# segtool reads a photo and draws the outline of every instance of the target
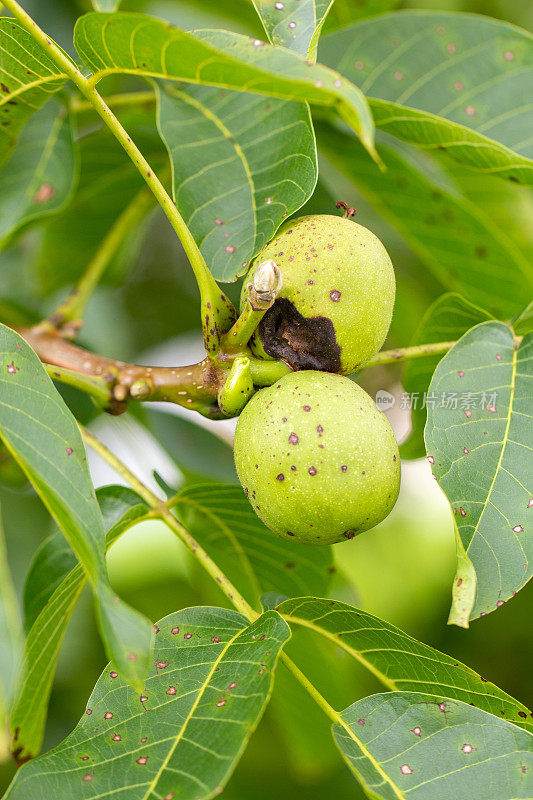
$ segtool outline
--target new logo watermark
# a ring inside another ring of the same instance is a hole
[[[375,397],[375,401],[377,408],[381,411],[385,411],[395,406],[396,400],[395,396],[389,392],[385,390],[378,390]]]

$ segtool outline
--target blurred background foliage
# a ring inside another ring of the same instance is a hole
[[[402,492],[396,510],[377,529],[336,550],[337,570],[331,594],[391,621],[418,638],[457,657],[524,702],[532,704],[530,627],[533,587],[527,588],[514,600],[467,631],[446,626],[455,557],[450,511],[423,460],[404,464]],[[90,303],[80,342],[100,353],[130,361],[165,364],[194,362],[202,353],[197,289],[181,249],[164,216],[155,209],[120,251]],[[54,308],[83,269],[98,242],[129,197],[139,189],[139,179],[108,132],[102,130],[91,115],[79,115],[82,156],[80,182],[73,204],[56,216],[17,235],[0,254],[0,320],[15,326],[33,321]],[[327,720],[280,665],[274,699],[224,795],[229,800],[296,797],[313,800],[327,793],[338,798],[363,797],[334,749]],[[148,421],[142,408],[122,418],[96,419],[89,400],[64,389],[65,398],[79,419],[92,426],[134,471],[155,487],[154,471],[173,486],[204,478],[235,482],[231,450],[232,423],[209,423],[177,411],[155,426],[160,444],[139,424]],[[111,579],[118,593],[154,620],[186,605],[225,604],[225,599],[162,523],[144,523],[131,530],[112,550],[108,560]],[[322,158],[320,183],[304,211],[330,213],[339,198],[358,208],[357,220],[377,233],[386,244],[396,268],[399,294],[388,346],[407,345],[424,311],[445,288],[357,182],[357,174],[341,174],[329,158]],[[75,725],[105,661],[88,596],[83,596],[68,630],[50,706],[45,750],[60,741]],[[0,499],[11,567],[20,595],[31,556],[53,525],[41,504],[8,457],[0,449]],[[506,231],[527,258],[533,254],[533,195],[529,189],[469,171],[440,156],[439,164],[467,198]],[[340,652],[333,652],[306,632],[296,634],[289,648],[333,705],[340,708],[378,689],[370,676]],[[124,0],[121,8],[159,15],[183,28],[220,27],[256,36],[264,35],[250,0]],[[532,29],[533,3],[522,0],[338,0],[325,31],[388,8],[411,8],[482,13]],[[24,6],[64,48],[72,52],[72,28],[77,17],[91,8],[90,0],[25,0]],[[151,162],[162,165],[166,157],[155,128],[152,106],[120,115]],[[361,381],[370,394],[381,388],[401,394],[399,369],[372,369]],[[396,405],[390,416],[400,440],[409,430],[408,414]],[[96,485],[116,482],[116,477],[95,457],[91,464]],[[131,80],[113,79],[101,90],[107,93],[136,86]],[[0,791],[6,786],[14,769],[9,762],[0,765]],[[230,296],[238,298],[239,283],[227,286]]]

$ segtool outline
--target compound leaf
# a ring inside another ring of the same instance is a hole
[[[531,423],[533,404],[533,334],[526,335],[520,345],[515,344],[512,330],[505,323],[484,322],[469,330],[439,363],[430,385],[430,394],[435,397],[462,398],[461,402],[429,405],[425,436],[428,458],[434,474],[453,509],[457,532],[458,571],[455,578],[450,622],[467,627],[470,620],[494,610],[519,591],[530,577],[533,552],[532,520],[533,494],[531,483],[531,451],[533,447],[533,427]]]
[[[44,540],[36,552],[27,574],[24,587],[24,615],[26,629],[30,628],[54,592],[71,570],[75,568],[78,562],[76,557],[65,538],[59,530]],[[101,510],[106,534],[106,549],[108,549],[118,536],[139,516],[146,513],[147,509],[139,495],[130,488],[119,485],[102,486],[96,490],[96,497]]]
[[[531,185],[533,181],[533,104],[530,99],[533,74],[533,38],[531,34],[505,22],[475,15],[418,11],[403,11],[369,19],[322,38],[320,52],[321,58],[361,88],[368,97],[377,127],[405,140],[427,148],[444,148],[455,158],[475,169],[493,173]]]
[[[119,665],[126,678],[140,688],[148,667],[151,642],[151,626],[147,619],[117,598],[109,583],[104,558],[105,536],[102,516],[96,498],[88,469],[84,446],[75,420],[51,381],[37,356],[21,336],[0,324],[0,437],[22,468],[52,515],[56,520],[87,574],[95,596],[97,615],[104,643],[109,654]]]
[[[455,659],[420,642],[384,620],[341,602],[321,598],[301,597],[287,600],[278,605],[277,609],[289,623],[303,627],[327,638],[356,659],[390,690],[397,691],[415,690],[445,695],[478,707],[533,731],[530,711],[523,705],[468,667]]]
[[[90,13],[80,18],[76,24],[74,40],[77,51],[93,72],[95,82],[110,74],[124,73],[218,86],[222,88],[253,92],[302,102],[333,107],[358,135],[371,153],[375,153],[373,141],[373,122],[365,99],[360,90],[333,70],[305,60],[291,52],[242,35],[218,30],[198,30],[193,33],[184,32],[164,22],[142,14],[124,13],[113,15]]]
[[[274,668],[281,648],[290,636],[289,628],[276,611],[268,611],[251,624],[239,613],[218,608],[197,607],[178,611],[157,623],[154,659],[141,696],[128,686],[114,664],[105,669],[95,688],[77,728],[55,749],[22,767],[5,796],[5,800],[17,800],[30,797],[34,800],[71,800],[75,797],[109,799],[117,797],[117,791],[129,800],[178,797],[182,800],[206,800],[221,792],[259,721],[272,689]]]
[[[334,740],[350,768],[364,787],[367,794],[375,800],[440,800],[468,795],[469,800],[526,800],[532,795],[533,739],[531,734],[479,709],[445,697],[436,698],[418,693],[400,692],[374,695],[354,703],[339,715],[339,722],[333,725]]]

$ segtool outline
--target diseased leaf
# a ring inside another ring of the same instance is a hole
[[[509,721],[533,731],[533,724],[529,709],[470,668],[451,657],[420,642],[389,623],[363,611],[341,602],[321,598],[301,597],[282,602],[277,609],[290,624],[301,626],[325,637],[356,659],[390,690],[397,691],[415,690],[444,695],[474,705]]]
[[[371,154],[375,153],[373,141],[373,122],[364,96],[356,87],[337,73],[321,65],[308,62],[291,52],[248,37],[219,30],[199,30],[187,33],[149,16],[132,13],[113,15],[90,13],[80,18],[76,24],[74,40],[77,51],[93,72],[95,82],[110,74],[127,73],[204,84],[264,94],[291,100],[332,107],[359,136]]]
[[[305,548],[300,545],[287,542],[272,534],[260,521],[244,495],[241,487],[212,483],[187,486],[179,494],[176,509],[178,517],[184,526],[208,552],[248,601],[258,607],[262,593],[273,592],[291,596],[307,593],[325,593],[334,570],[332,549],[328,547],[314,548]]]
[[[439,342],[451,342],[459,339],[472,327],[479,323],[491,319],[491,315],[464,299],[461,295],[449,293],[441,296],[428,309],[413,337],[411,345]],[[443,355],[437,355],[408,361],[404,374],[403,384],[411,409],[412,431],[407,441],[402,444],[400,450],[402,458],[422,458],[425,454],[425,445],[423,435],[426,419],[425,394],[427,400],[427,394],[432,375]]]
[[[27,223],[58,211],[69,200],[75,185],[77,168],[73,137],[73,122],[65,106],[55,100],[51,100],[34,115],[22,131],[17,144],[9,160],[0,172],[0,249],[6,242],[12,233]]]
[[[322,38],[320,56],[323,61],[341,72],[367,95],[377,127],[405,140],[427,148],[444,148],[455,158],[475,169],[493,173],[531,185],[533,181],[533,104],[530,99],[533,74],[533,38],[531,34],[510,24],[483,16],[423,11],[403,11],[366,20]]]
[[[314,59],[321,30],[327,14],[333,4],[334,0],[284,0],[280,3],[273,0],[252,0],[262,21],[269,39],[274,45],[287,48],[302,56],[307,56]]]
[[[22,629],[17,599],[11,578],[1,517],[0,518],[0,764],[9,758],[9,748],[7,739],[8,721],[8,716],[14,693],[17,673],[22,646]]]
[[[533,787],[531,776],[533,765],[533,736],[506,721],[456,700],[408,692],[373,695],[357,702],[342,712],[339,722],[333,725],[334,739],[349,767],[363,786],[368,796],[378,800],[439,800],[468,796],[469,800],[529,800]]]
[[[457,530],[458,569],[454,583],[450,622],[467,627],[470,620],[494,610],[519,591],[530,578],[533,552],[532,520],[533,496],[531,461],[533,445],[533,427],[531,423],[533,404],[533,335],[526,336],[519,346],[515,346],[512,329],[500,322],[485,322],[469,330],[439,363],[430,385],[430,397],[448,397],[447,405],[429,402],[425,438],[428,457],[433,472],[453,509]]]
[[[75,420],[49,378],[37,356],[21,336],[1,324],[0,329],[0,437],[21,466],[48,509],[57,522],[82,565],[92,585],[100,628],[107,651],[118,664],[126,678],[140,688],[149,663],[151,642],[151,626],[147,619],[117,598],[109,583],[104,558],[105,537],[102,517],[94,492],[88,469],[84,446]]]
[[[533,291],[533,271],[531,263],[516,246],[513,240],[480,208],[462,195],[449,177],[444,174],[434,159],[388,136],[378,136],[379,150],[387,168],[383,173],[370,162],[355,139],[325,126],[317,126],[320,151],[368,198],[373,206],[399,231],[418,256],[432,271],[445,288],[465,294],[473,302],[498,314],[511,315],[522,301],[525,292]]]
[[[159,84],[159,130],[168,148],[173,170],[173,194],[177,205],[216,279],[229,282],[245,271],[250,261],[272,237],[284,218],[302,206],[313,192],[317,178],[316,147],[308,106],[303,103],[210,87],[180,86],[166,82]]]
[[[22,762],[37,755],[41,749],[50,694],[64,637],[76,604],[87,578],[82,566],[77,562],[72,550],[65,552],[63,536],[58,532],[47,539],[36,553],[26,581],[25,596],[26,626],[31,626],[26,640],[17,693],[10,721],[13,739],[12,748],[17,759]],[[97,489],[97,497],[103,514],[106,531],[106,547],[108,548],[128,529],[139,522],[149,510],[136,493],[122,486],[108,486]]]
[[[66,77],[48,55],[24,28],[12,18],[2,17],[0,21],[0,166],[8,156],[15,143],[20,131],[30,117],[65,83]]]
[[[147,800],[178,797],[182,800],[206,800],[220,793],[229,778],[259,721],[272,689],[274,668],[281,648],[290,636],[289,628],[276,611],[266,612],[250,625],[242,615],[230,610],[197,607],[175,612],[157,623],[154,659],[141,697],[128,685],[113,664],[105,669],[88,702],[86,711],[75,730],[55,749],[22,767],[5,796],[5,800],[50,800],[71,800],[75,797],[96,798],[115,798],[118,791],[130,800]]]

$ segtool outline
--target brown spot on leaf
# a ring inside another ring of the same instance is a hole
[[[40,204],[48,201],[57,193],[50,183],[44,182],[40,187],[34,196],[34,203]]]

